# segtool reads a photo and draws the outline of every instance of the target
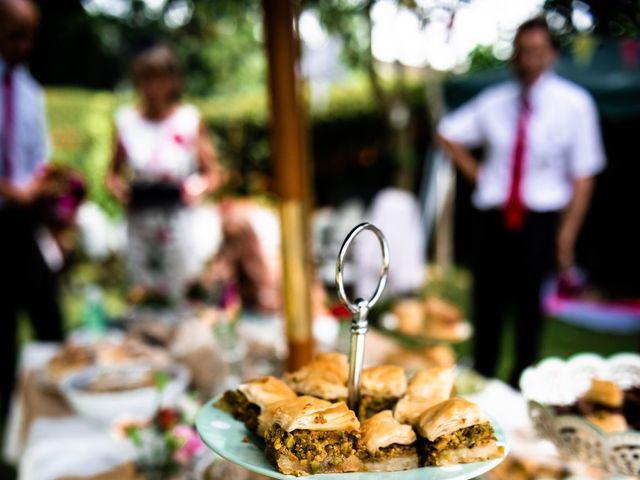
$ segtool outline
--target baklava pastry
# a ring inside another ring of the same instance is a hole
[[[215,406],[230,413],[237,419],[243,422],[248,429],[255,432],[258,427],[258,418],[260,414],[269,405],[276,402],[287,399],[292,399],[297,397],[296,393],[286,384],[282,381],[272,376],[266,376],[245,383],[238,386],[237,390],[231,390],[227,391]]]
[[[599,411],[587,416],[586,419],[607,433],[623,432],[629,429],[626,419],[622,414],[603,411]]]
[[[440,396],[427,397],[423,397],[411,395],[406,395],[398,401],[393,410],[394,418],[401,423],[414,426],[416,425],[420,417],[425,411],[433,406],[438,404],[447,399]]]
[[[396,302],[393,308],[393,313],[396,317],[398,322],[398,330],[403,333],[409,335],[421,335],[424,328],[424,312],[422,302],[416,299],[404,299]]]
[[[394,351],[385,357],[384,363],[396,365],[403,367],[407,371],[414,371],[422,369],[428,366],[454,366],[456,361],[456,354],[449,345],[433,345],[435,346],[425,347],[419,350],[400,350]]]
[[[419,467],[419,459],[415,444],[417,438],[411,426],[402,424],[395,420],[390,410],[385,410],[374,415],[361,423],[361,434],[359,452],[365,470],[376,472],[388,472],[406,470]]]
[[[423,412],[435,405],[449,398],[454,387],[455,371],[453,367],[431,367],[417,372],[408,383],[406,395],[400,399],[394,408],[394,417],[400,422],[415,426]]]
[[[303,475],[321,473],[355,472],[363,468],[357,452],[360,424],[354,412],[350,410],[344,402],[333,403],[312,397],[304,396],[281,403],[274,411],[272,417],[273,422],[264,432],[267,456],[282,474]]]
[[[45,371],[46,378],[53,383],[58,384],[68,376],[84,368],[91,366],[95,361],[95,352],[86,346],[76,345],[70,343],[64,345],[49,361],[46,366]]]
[[[425,457],[425,465],[432,466],[439,466],[482,461],[500,457],[504,452],[504,448],[497,443],[493,428],[490,423],[488,417],[474,404],[461,398],[452,398],[438,404],[425,411],[419,419],[417,427],[418,434],[425,440],[421,450]]]
[[[462,311],[457,307],[439,298],[434,297],[430,297],[423,301],[423,306],[425,315],[429,321],[437,321],[448,324],[453,324],[463,321],[463,316]]]
[[[363,420],[368,418],[384,410],[391,410],[404,394],[407,388],[407,382],[404,370],[400,367],[392,365],[382,365],[363,370],[360,385],[361,397],[359,407],[359,418]]]
[[[624,401],[624,392],[619,388],[617,384],[609,380],[593,379],[589,390],[584,394],[583,399],[592,404],[608,409],[618,409],[622,408]]]
[[[449,398],[454,387],[455,377],[455,368],[451,366],[445,367],[432,367],[423,369],[415,373],[409,382],[407,388],[407,394],[426,398],[433,397],[441,397],[443,400]]]
[[[331,401],[337,401],[346,399],[348,395],[347,383],[348,379],[348,360],[345,354],[333,353],[325,353],[317,355],[315,359],[309,364],[294,372],[285,374],[285,382],[296,392],[301,395],[311,395],[323,399]]]

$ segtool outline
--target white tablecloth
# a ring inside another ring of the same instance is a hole
[[[10,409],[7,428],[5,432],[3,456],[4,460],[11,464],[17,464],[21,456],[24,446],[21,439],[21,427],[23,423],[23,418],[22,403],[14,396]],[[26,346],[22,349],[18,365],[18,371],[22,373],[32,369],[40,368],[45,365],[50,358],[54,355],[59,346],[57,343],[33,343]]]
[[[67,476],[89,476],[98,474],[134,460],[135,452],[130,443],[111,434],[83,419],[75,416],[64,418],[42,418],[35,421],[31,428],[23,455],[19,463],[19,480],[54,480]]]
[[[32,423],[24,444],[20,438],[20,428],[22,420],[21,402],[14,400],[11,409],[11,422],[5,434],[3,457],[8,462],[19,466],[19,480],[53,480],[65,476],[89,476],[114,468],[134,458],[135,451],[130,443],[99,426],[78,416],[73,416],[58,418],[39,418]],[[20,360],[20,372],[43,367],[56,350],[57,344],[31,343],[23,349]]]

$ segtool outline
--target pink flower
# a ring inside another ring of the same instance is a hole
[[[174,455],[175,460],[180,463],[187,463],[195,456],[201,453],[205,448],[200,438],[194,429],[185,425],[178,425],[173,430],[173,435],[182,441],[182,445],[177,450]]]

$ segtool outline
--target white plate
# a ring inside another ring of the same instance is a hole
[[[86,390],[87,386],[94,377],[104,372],[105,368],[97,367],[90,367],[73,374],[66,378],[61,385],[61,390],[69,403],[78,414],[102,424],[109,425],[120,418],[131,417],[138,419],[147,419],[151,418],[159,406],[172,406],[176,404],[180,397],[187,389],[190,379],[190,373],[183,367],[175,363],[169,369],[170,380],[162,392],[153,386],[115,392],[91,392]],[[140,366],[122,368],[123,374],[130,372],[132,368],[139,370]],[[120,369],[109,369],[109,371],[119,371]]]

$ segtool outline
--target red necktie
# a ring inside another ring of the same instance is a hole
[[[517,125],[516,137],[512,155],[512,169],[511,182],[508,197],[503,210],[505,229],[512,231],[517,231],[521,230],[524,224],[524,218],[526,211],[522,198],[521,189],[524,167],[524,159],[526,150],[527,136],[527,129],[531,111],[530,103],[527,97],[523,95],[521,102]]]
[[[2,147],[2,155],[0,169],[0,175],[4,178],[11,180],[13,173],[13,164],[11,156],[13,144],[14,116],[14,98],[13,73],[12,69],[8,68],[4,71],[3,82],[3,117],[1,137]]]

